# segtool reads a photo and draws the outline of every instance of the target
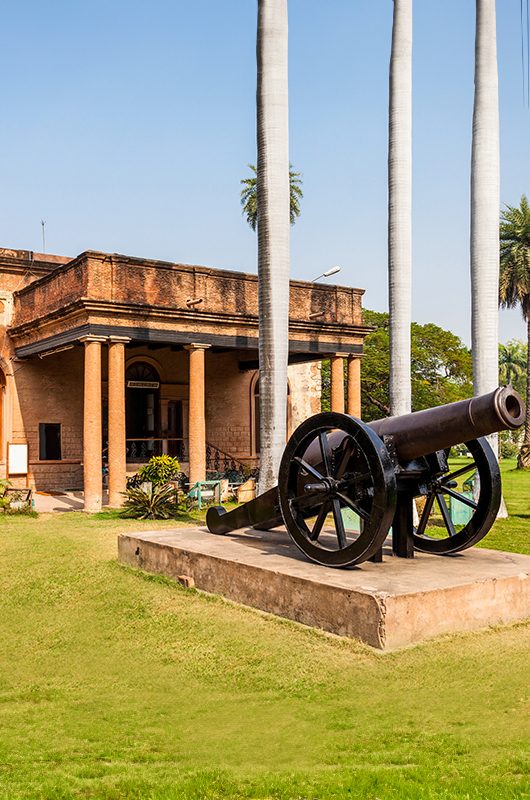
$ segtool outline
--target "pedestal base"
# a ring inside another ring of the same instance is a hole
[[[252,529],[217,537],[202,528],[183,528],[170,531],[120,535],[117,543],[121,563],[174,578],[185,575],[193,579],[196,588],[342,636],[354,637],[380,650],[396,649],[450,632],[469,631],[530,617],[530,556],[473,548],[455,556],[434,556],[417,553],[413,561],[392,557],[390,547],[384,547],[384,563],[367,562],[347,570],[330,569],[308,562],[282,529],[266,532]]]

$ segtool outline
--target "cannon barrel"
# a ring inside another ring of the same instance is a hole
[[[382,438],[392,436],[392,445],[399,459],[407,461],[465,442],[500,431],[517,429],[524,422],[525,406],[518,393],[510,387],[502,387],[488,394],[397,417],[384,418],[367,424]]]
[[[352,417],[327,412],[305,421],[292,436],[283,459],[291,459],[289,454],[306,440],[308,427],[316,426],[321,432],[309,437],[308,443],[303,450],[303,459],[296,457],[303,466],[296,478],[296,496],[300,497],[308,493],[310,503],[300,511],[295,527],[302,519],[315,513],[315,503],[310,500],[321,498],[321,492],[330,487],[329,478],[328,463],[333,453],[333,463],[342,465],[341,474],[355,469],[356,449],[351,442],[358,442],[359,431],[372,429],[364,434],[365,446],[375,448],[369,442],[370,436],[387,446],[381,445],[386,456],[381,454],[377,458],[388,461],[391,476],[386,475],[384,482],[395,481],[394,470],[387,448],[393,452],[399,461],[403,464],[462,443],[469,443],[473,450],[475,440],[503,430],[514,430],[521,426],[525,417],[525,405],[517,392],[510,387],[503,387],[485,395],[397,417],[390,417],[374,421],[366,425]],[[246,504],[228,512],[218,506],[210,508],[207,515],[207,526],[211,532],[221,534],[249,525],[258,528],[269,529],[283,524],[285,519],[281,506],[281,494],[286,491],[285,474],[283,483]],[[493,453],[487,470],[498,469]],[[324,459],[323,441],[329,455]],[[334,423],[330,426],[328,420],[331,416]]]
[[[512,387],[501,387],[488,394],[400,416],[383,418],[366,424],[393,449],[399,461],[405,462],[506,429],[516,429],[524,423],[525,406],[519,394]],[[318,441],[307,449],[306,458],[307,462],[318,469],[322,468],[321,455]],[[329,435],[330,447],[339,455],[347,438],[343,432],[338,430]]]

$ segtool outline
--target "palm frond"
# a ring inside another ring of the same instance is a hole
[[[505,308],[513,308],[520,304],[525,321],[530,310],[530,205],[526,196],[522,195],[519,207],[507,205],[501,213],[500,228],[500,264],[499,287],[499,304]]]
[[[253,175],[241,180],[240,203],[242,207],[242,212],[251,228],[255,231],[257,227],[258,221],[257,184],[257,170],[256,166],[252,164],[247,164]],[[303,197],[302,183],[303,185],[302,173],[294,171],[292,164],[290,164],[289,172],[290,186],[290,222],[293,226],[301,212],[300,201]]]

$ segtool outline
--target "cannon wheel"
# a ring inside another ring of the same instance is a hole
[[[291,436],[282,458],[279,474],[279,496],[282,515],[289,534],[301,551],[312,561],[329,567],[347,567],[367,560],[381,548],[392,522],[396,503],[396,485],[395,472],[388,452],[382,440],[367,426],[356,418],[333,412],[326,412],[314,416],[302,423]],[[346,530],[342,513],[345,508],[353,512],[360,518],[360,532],[353,534]],[[305,459],[309,449],[311,453],[311,464]]]
[[[491,447],[484,437],[465,443],[472,457],[472,463],[461,468],[453,470],[435,479],[431,482],[419,523],[413,534],[414,548],[422,552],[437,554],[449,554],[458,552],[474,545],[486,535],[495,521],[501,502],[501,479],[499,465]],[[472,517],[461,530],[457,531],[452,521],[447,502],[449,496],[472,508]],[[450,484],[463,476],[472,477],[474,469],[479,476],[479,484],[478,497],[471,499],[456,490]],[[447,536],[437,538],[427,535],[426,531],[433,509],[439,507]]]

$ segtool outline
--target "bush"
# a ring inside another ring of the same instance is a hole
[[[22,514],[30,516],[38,516],[37,512],[33,509],[31,502],[26,499],[28,495],[28,490],[21,489],[19,490],[12,488],[11,482],[7,480],[0,480],[0,510],[7,514]]]
[[[0,480],[0,510],[6,511],[9,507],[10,503],[10,499],[8,494],[6,490],[11,486],[10,482],[6,480]]]
[[[499,452],[500,458],[512,459],[518,457],[520,446],[520,431],[511,432],[513,431],[502,431],[499,435]]]
[[[177,479],[180,469],[180,464],[177,458],[167,455],[153,456],[146,465],[140,468],[139,473],[140,480],[144,482],[147,481],[155,485],[167,484],[169,482]]]
[[[167,519],[176,515],[178,509],[176,492],[170,485],[156,485],[150,482],[145,482],[140,487],[128,489],[124,494],[125,500],[123,505],[122,516],[139,519]]]

